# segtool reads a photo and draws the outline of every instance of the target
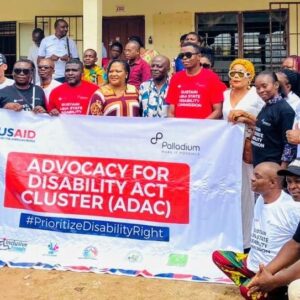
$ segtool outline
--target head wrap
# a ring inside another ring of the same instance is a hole
[[[280,69],[282,70],[278,71],[286,75],[287,78],[289,83],[291,86],[291,91],[298,95],[299,97],[300,93],[300,89],[299,87],[300,79],[300,74],[297,72],[293,70],[287,69]]]
[[[242,59],[238,58],[239,59],[235,59],[230,65],[229,70],[231,70],[234,66],[238,64],[244,66],[246,70],[250,75],[251,82],[255,76],[255,70],[254,66],[252,62],[246,59]]]
[[[296,71],[288,69],[281,69],[280,72],[286,75],[287,78],[290,84],[291,84],[292,90],[293,91],[297,85],[298,81],[298,75],[297,77],[298,73]]]

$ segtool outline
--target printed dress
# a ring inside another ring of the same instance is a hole
[[[114,91],[112,87],[109,85],[102,86],[99,90],[100,93],[95,93],[90,102],[89,109],[89,115],[108,116],[115,116],[136,117],[140,116],[140,109],[137,89],[132,85],[127,84],[126,89],[121,96],[117,96]]]

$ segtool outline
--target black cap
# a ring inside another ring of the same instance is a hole
[[[298,158],[294,160],[288,165],[287,169],[278,170],[277,175],[282,176],[299,176],[300,178],[300,158]]]

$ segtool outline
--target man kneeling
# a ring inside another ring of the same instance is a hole
[[[247,296],[248,289],[246,286],[259,269],[259,264],[262,263],[266,264],[272,260],[287,241],[291,239],[296,230],[300,216],[300,203],[293,201],[293,198],[282,190],[282,185],[281,178],[276,175],[281,166],[271,162],[264,162],[255,167],[252,179],[252,190],[260,194],[255,205],[251,236],[251,248],[249,254],[237,253],[230,251],[215,251],[212,256],[214,263],[239,287],[242,295],[246,299],[255,299],[256,295]],[[272,299],[282,299],[279,291],[276,291],[276,298],[272,297]]]

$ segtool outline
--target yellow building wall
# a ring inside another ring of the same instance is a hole
[[[1,0],[0,21],[7,21],[30,22],[34,22],[34,17],[42,15],[48,16],[67,15],[82,15],[82,11],[83,7],[82,0],[18,0]]]
[[[105,16],[141,15],[145,15],[146,28],[145,33],[146,47],[155,49],[161,53],[166,55],[171,58],[175,56],[179,51],[178,47],[180,34],[195,30],[195,13],[212,12],[234,12],[245,11],[268,10],[270,1],[264,0],[240,1],[208,0],[187,0],[183,1],[169,0],[153,0],[149,2],[148,0],[103,0],[103,11]],[[300,53],[300,45],[298,45],[299,51],[297,51],[296,38],[295,37],[290,40],[290,53]],[[296,11],[290,11],[290,28],[297,28],[296,23]],[[154,43],[150,46],[147,42],[150,35]],[[120,6],[124,7],[124,12],[118,12],[116,8]],[[279,2],[292,2],[287,0],[282,0]],[[298,30],[300,33],[300,24],[298,24]],[[300,12],[298,14],[300,18]]]
[[[170,58],[175,58],[179,51],[179,37],[183,34],[187,32],[194,31],[194,14],[192,13],[187,12],[183,13],[155,14],[153,17],[153,43],[155,46],[154,48],[160,53],[166,55]]]
[[[178,51],[178,42],[180,34],[195,30],[195,13],[210,12],[232,11],[236,12],[241,11],[266,10],[269,8],[269,1],[265,0],[239,1],[209,0],[187,0],[183,1],[173,0],[103,0],[103,16],[145,15],[145,40],[147,41],[150,35],[154,41],[152,45],[146,44],[146,48],[153,48],[170,57],[174,57]],[[18,48],[20,55],[26,55],[25,49],[28,44],[28,38],[29,27],[23,24],[31,24],[33,29],[34,17],[38,15],[54,16],[65,15],[83,15],[83,0],[16,0],[10,0],[8,1],[1,1],[0,21],[16,21],[21,25],[20,29],[20,33],[25,32],[19,37],[20,44]],[[291,53],[296,51],[297,47],[293,39],[291,42]],[[291,14],[290,24],[295,26],[295,15]],[[124,11],[118,10],[118,7],[124,8]]]
[[[290,46],[290,54],[296,54],[300,55],[300,39],[297,39],[297,37],[300,32],[300,26],[299,22],[297,25],[297,16],[298,18],[298,23],[300,20],[300,4],[298,10],[294,9],[291,12],[290,10],[289,19],[290,23],[289,26],[290,40],[289,38]],[[298,45],[297,43],[298,40]]]

